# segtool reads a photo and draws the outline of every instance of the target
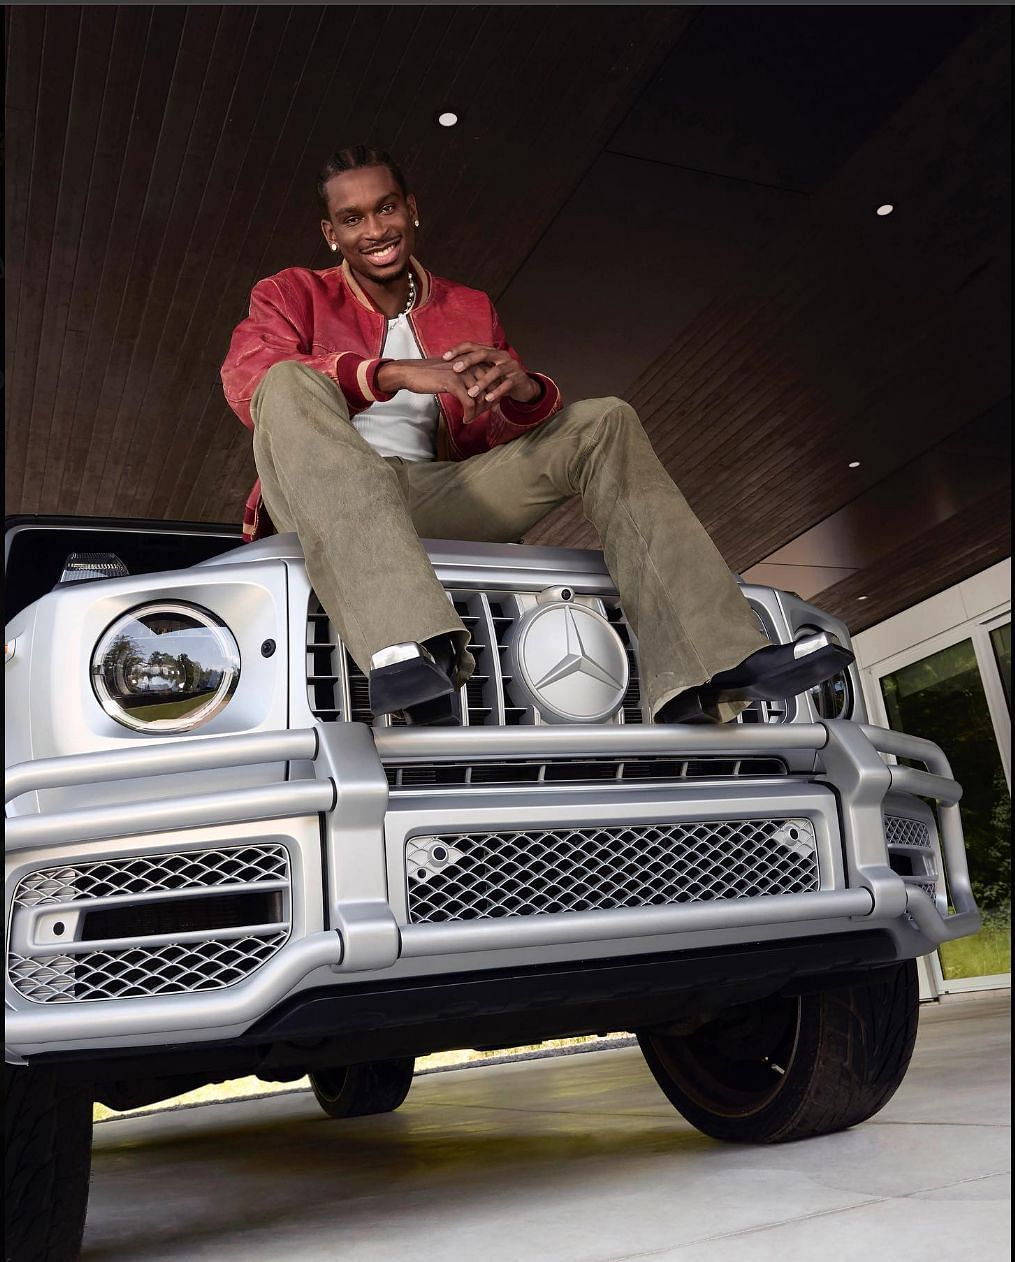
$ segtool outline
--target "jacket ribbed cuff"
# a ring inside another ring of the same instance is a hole
[[[528,374],[541,388],[541,395],[527,404],[520,403],[506,396],[500,401],[500,410],[505,419],[514,424],[524,426],[538,424],[558,410],[561,404],[560,394],[554,382],[549,378],[537,373]]]
[[[342,352],[337,357],[335,367],[335,378],[349,406],[350,413],[355,414],[378,402],[385,402],[394,397],[394,392],[385,392],[378,386],[377,377],[380,367],[391,360],[376,358],[361,358],[353,352]]]

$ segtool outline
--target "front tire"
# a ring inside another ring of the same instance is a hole
[[[25,1068],[5,1065],[5,1262],[72,1262],[79,1257],[88,1197],[92,1125],[92,1100],[89,1092],[65,1082],[52,1067]]]
[[[391,1112],[404,1102],[412,1083],[415,1060],[411,1057],[391,1060],[369,1062],[333,1069],[315,1069],[308,1076],[317,1101],[328,1116],[334,1118],[347,1118]]]
[[[901,1084],[909,1064],[917,1032],[919,1001],[916,962],[911,960],[873,972],[865,981],[822,992],[789,997],[774,996],[728,1009],[691,1034],[678,1036],[645,1031],[637,1036],[648,1066],[671,1103],[694,1126],[713,1138],[734,1142],[777,1143],[835,1132],[863,1122],[882,1109]]]

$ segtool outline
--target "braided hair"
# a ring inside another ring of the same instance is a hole
[[[403,196],[409,195],[406,180],[398,166],[386,151],[370,146],[357,145],[338,149],[329,157],[318,177],[316,185],[317,196],[324,216],[328,217],[328,209],[326,185],[335,175],[348,171],[368,167],[384,166],[388,168]]]

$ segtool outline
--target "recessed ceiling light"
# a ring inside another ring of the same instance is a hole
[[[848,468],[853,469],[860,467],[861,461],[852,461],[848,463]]]
[[[455,126],[459,121],[457,113],[449,111],[438,114],[437,121],[440,126],[448,128]]]
[[[881,217],[887,216],[893,212],[895,206],[886,203],[879,206],[876,211],[876,214]]]
[[[856,598],[860,601],[865,601],[869,599],[869,597],[865,595],[862,595]]]

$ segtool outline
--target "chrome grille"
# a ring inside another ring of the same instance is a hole
[[[428,923],[651,906],[807,892],[818,889],[819,877],[814,829],[809,819],[730,820],[504,832],[416,836],[407,840],[405,856],[410,923]]]
[[[531,725],[541,721],[536,711],[514,692],[506,661],[507,635],[514,623],[535,603],[536,594],[453,588],[447,594],[470,634],[470,649],[476,660],[476,670],[463,691],[463,721],[467,726],[506,725]],[[306,670],[308,702],[314,717],[323,722],[350,720],[385,727],[404,723],[400,718],[376,717],[370,712],[367,678],[348,654],[316,595],[312,593],[307,609]],[[629,683],[619,711],[611,723],[640,724],[649,720],[641,694],[637,641],[617,597],[592,600],[592,607],[611,623],[624,645],[630,668]],[[756,701],[736,721],[743,723],[787,722],[792,718],[792,704]]]
[[[134,998],[217,989],[233,985],[253,973],[286,943],[291,929],[291,878],[288,852],[283,845],[270,843],[153,855],[132,855],[36,870],[21,878],[13,897],[7,969],[13,987],[31,1002],[52,1003]],[[49,927],[44,941],[32,918],[43,914]]]

